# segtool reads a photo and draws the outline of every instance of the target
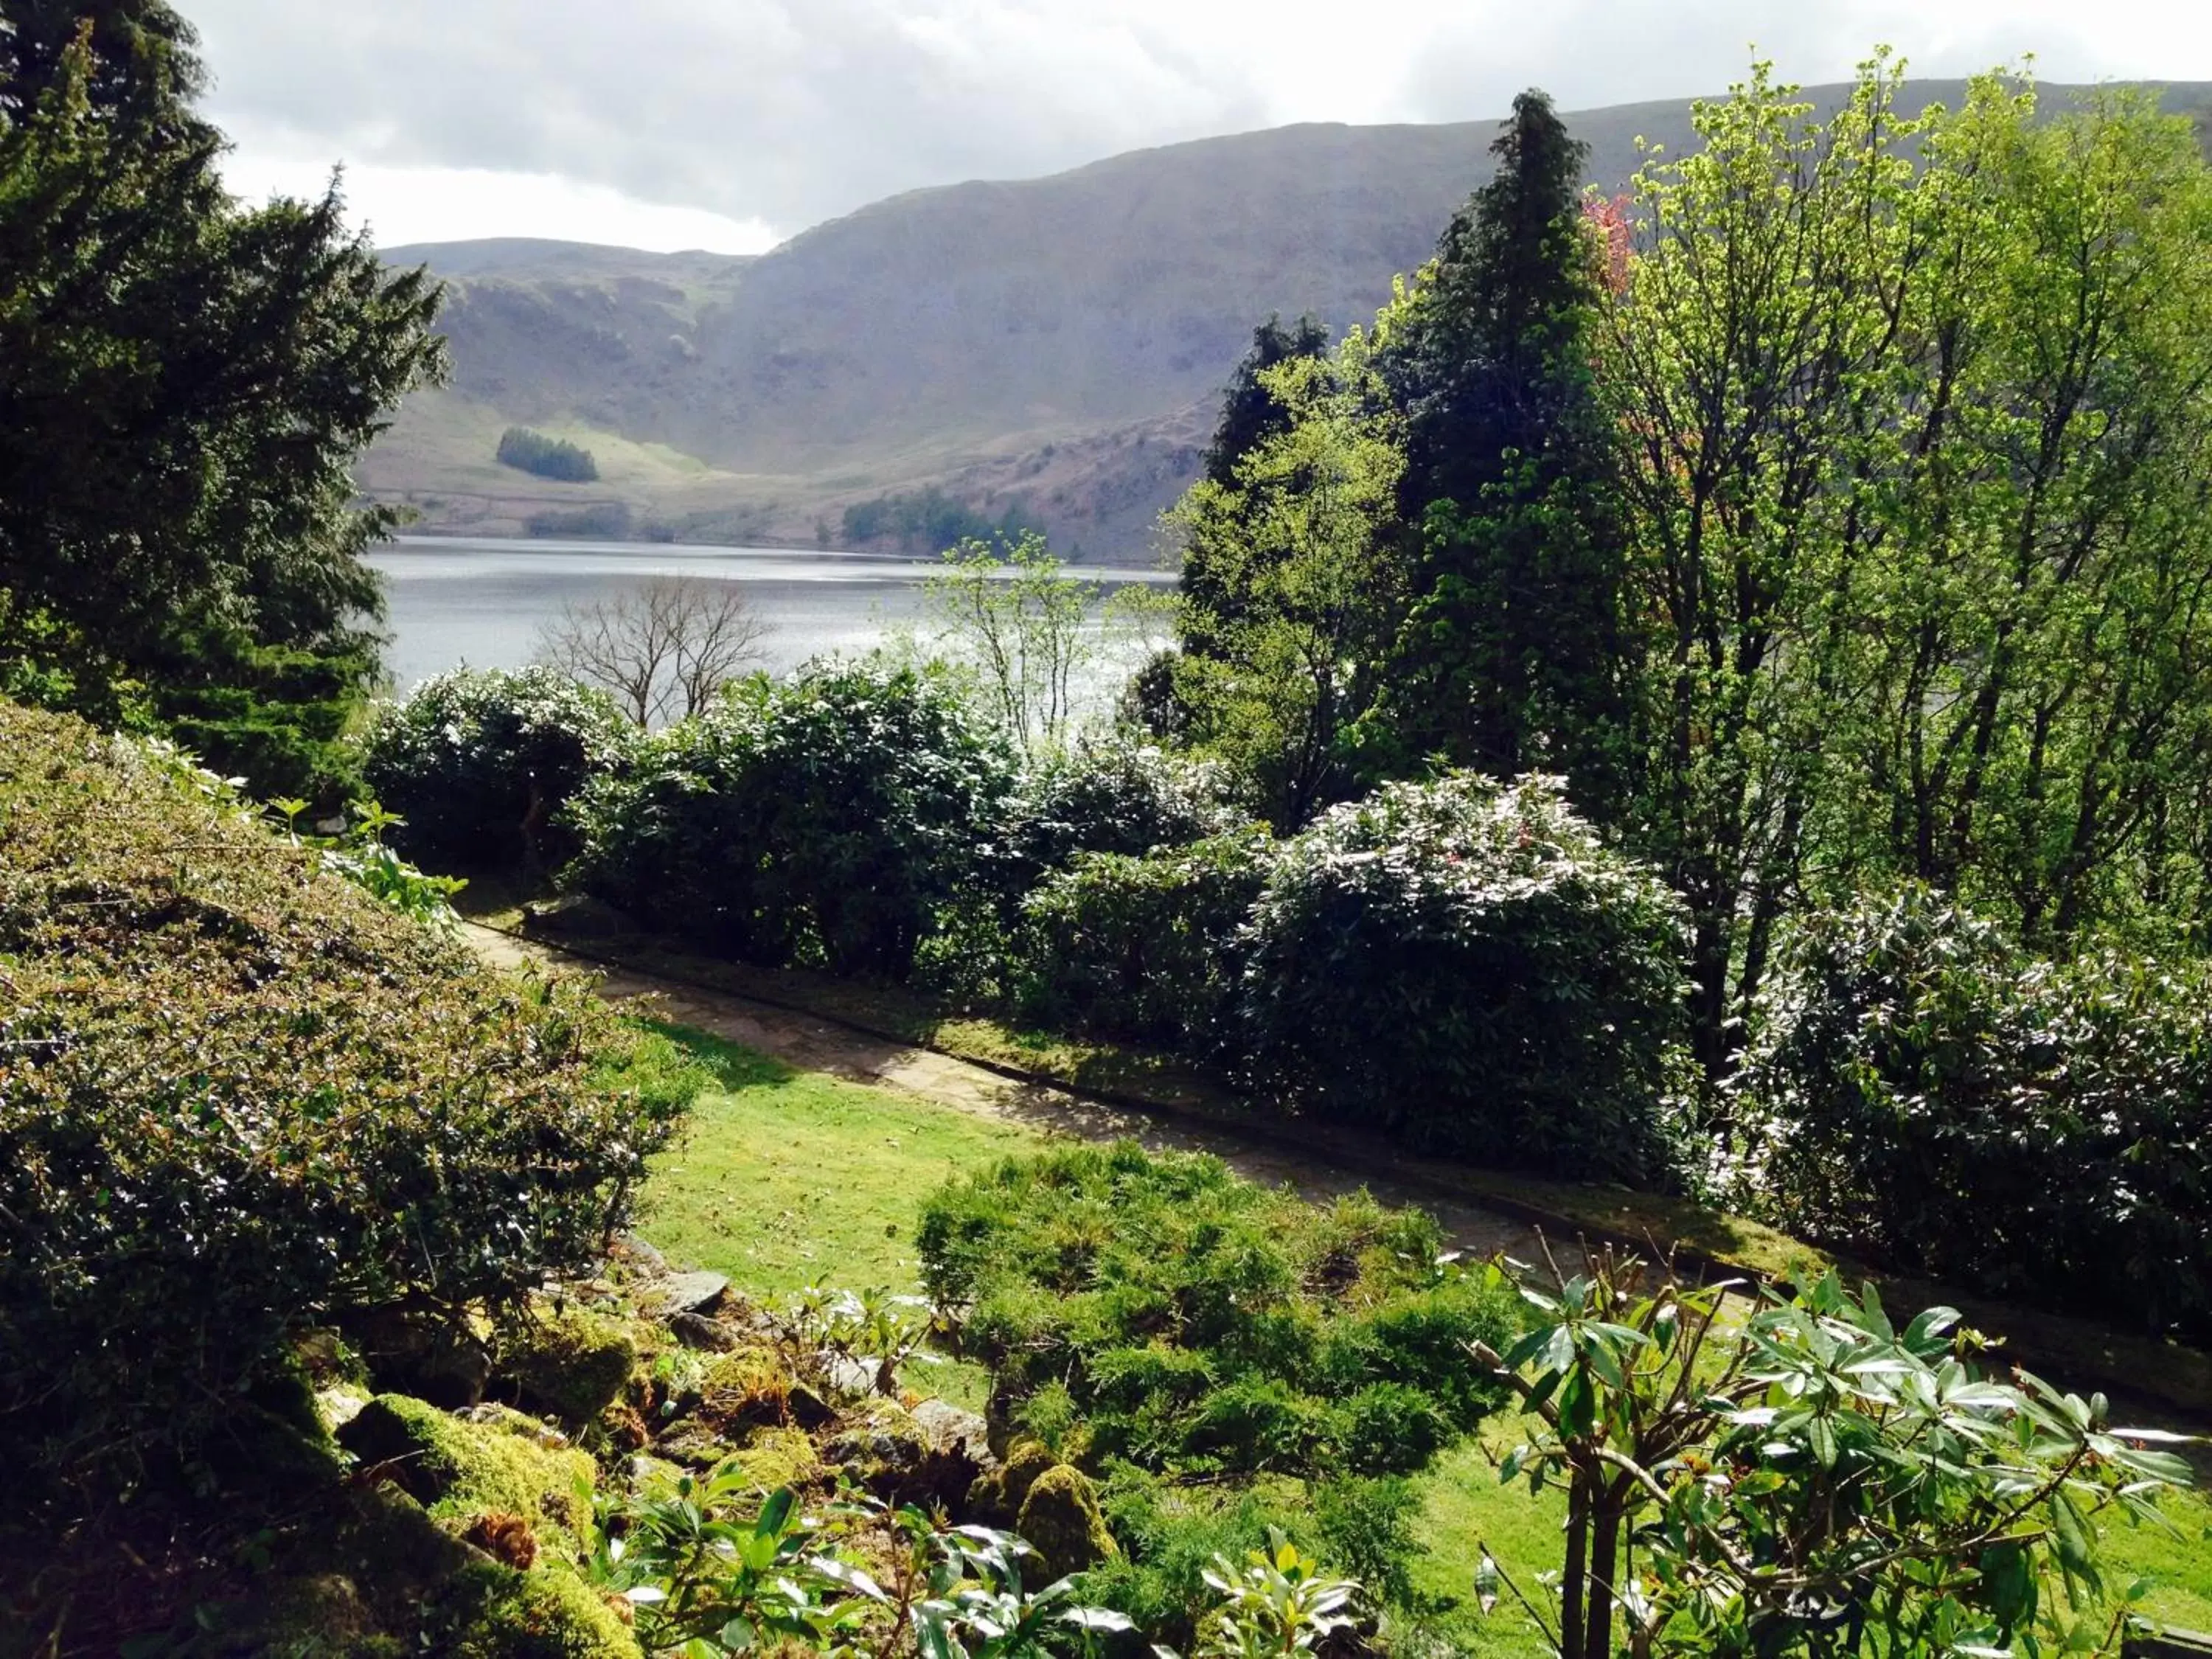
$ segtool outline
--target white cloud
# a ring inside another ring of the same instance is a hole
[[[367,227],[379,246],[502,237],[544,237],[609,244],[656,252],[696,250],[735,254],[764,252],[779,240],[765,222],[737,220],[705,209],[638,201],[607,186],[546,174],[494,172],[483,169],[365,165],[348,168],[341,183],[350,224]],[[329,167],[310,161],[286,161],[241,151],[226,159],[225,181],[234,194],[254,203],[273,195],[316,197],[330,181]]]
[[[238,138],[240,180],[347,161],[357,201],[386,240],[415,240],[457,223],[580,238],[750,245],[899,191],[975,177],[1031,177],[1134,147],[1297,120],[1449,120],[1499,116],[1522,86],[1542,85],[1567,109],[1717,91],[1741,73],[1754,42],[1788,79],[1840,80],[1875,42],[1896,45],[1922,75],[1958,75],[2033,51],[2046,78],[2212,78],[2212,8],[2129,0],[1401,0],[1388,7],[1334,0],[180,0],[199,26],[216,83],[210,112]]]

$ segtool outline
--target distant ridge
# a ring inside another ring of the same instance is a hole
[[[1336,330],[1373,314],[1395,276],[1424,261],[1450,212],[1489,176],[1496,120],[1433,125],[1303,125],[1129,152],[1043,179],[965,183],[906,192],[812,228],[761,257],[663,254],[565,241],[510,239],[392,247],[388,262],[426,264],[447,280],[455,385],[414,398],[361,467],[368,491],[416,507],[425,529],[519,534],[532,516],[593,508],[641,531],[700,539],[836,543],[845,506],[891,492],[938,488],[994,516],[1013,502],[1048,525],[1058,546],[1091,558],[1142,556],[1158,512],[1194,475],[1218,393],[1260,319],[1311,311]],[[1638,137],[1679,154],[1692,142],[1688,100],[1569,112],[1568,124],[1590,147],[1589,180],[1613,191],[1638,166]],[[500,430],[517,422],[575,440],[594,452],[602,477],[593,485],[550,485],[491,462]],[[2212,109],[2212,82],[2159,83],[2169,109]],[[1958,102],[1963,81],[1912,82],[1907,103]],[[1806,96],[1832,108],[1849,88],[1808,88]],[[2045,86],[2052,106],[2083,88]]]

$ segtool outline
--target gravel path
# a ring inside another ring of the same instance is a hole
[[[1209,1152],[1249,1180],[1287,1187],[1321,1202],[1364,1188],[1388,1204],[1418,1205],[1437,1217],[1455,1249],[1482,1257],[1502,1251],[1526,1262],[1542,1259],[1535,1230],[1486,1207],[1393,1181],[1385,1174],[1351,1170],[1323,1152],[1304,1157],[1278,1145],[1255,1143],[1227,1129],[1144,1114],[1045,1085],[1015,1080],[976,1065],[728,993],[708,990],[620,968],[605,967],[545,945],[468,924],[466,939],[482,957],[502,966],[553,965],[598,979],[600,994],[613,1002],[650,999],[657,1016],[765,1054],[797,1068],[866,1085],[890,1088],[977,1116],[1010,1121],[1091,1141],[1133,1138],[1150,1149]]]

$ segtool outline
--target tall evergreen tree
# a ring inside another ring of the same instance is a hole
[[[395,522],[389,511],[356,507],[349,466],[405,392],[440,370],[441,344],[429,332],[438,295],[426,272],[386,274],[367,243],[346,234],[337,196],[243,210],[227,195],[216,165],[223,140],[191,106],[202,77],[191,28],[160,0],[0,0],[0,691],[71,706],[112,722],[159,724],[265,790],[306,793],[332,782],[333,740],[376,672],[380,589],[358,556]]]
[[[1401,769],[1432,758],[1507,774],[1534,769],[1565,772],[1578,805],[1603,817],[1619,787],[1622,631],[1617,607],[1621,542],[1606,504],[1611,439],[1595,392],[1590,346],[1602,296],[1601,268],[1581,213],[1578,185],[1587,148],[1571,137],[1542,92],[1522,93],[1493,149],[1498,173],[1455,216],[1398,316],[1383,368],[1406,416],[1405,520],[1419,529],[1413,560],[1413,603],[1392,656],[1378,726]]]

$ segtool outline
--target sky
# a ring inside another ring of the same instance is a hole
[[[1919,75],[1954,76],[2033,55],[2044,79],[2212,79],[2212,5],[2187,0],[176,0],[198,28],[213,82],[208,111],[234,140],[227,178],[242,198],[318,191],[342,163],[349,210],[381,245],[526,234],[668,250],[759,252],[801,229],[893,193],[968,179],[1039,176],[1136,148],[1302,121],[1428,122],[1496,118],[1522,87],[1542,86],[1565,110],[1723,91],[1757,53],[1801,84],[1844,79],[1877,42],[1895,46]]]

